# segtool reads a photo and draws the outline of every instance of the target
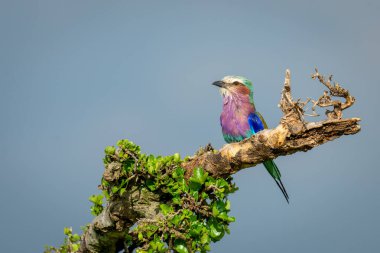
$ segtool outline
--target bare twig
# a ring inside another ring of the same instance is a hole
[[[313,111],[316,107],[314,106],[325,107],[333,106],[333,111],[326,110],[326,114],[329,119],[341,119],[343,115],[342,111],[348,108],[353,105],[355,101],[354,97],[350,95],[349,91],[340,86],[339,83],[333,82],[335,83],[331,84],[333,75],[330,75],[327,79],[319,73],[317,68],[315,68],[315,73],[311,76],[313,80],[317,79],[329,89],[329,94],[326,90],[324,93],[317,101],[313,101]],[[340,97],[345,99],[344,103],[338,100],[332,100],[331,96]]]

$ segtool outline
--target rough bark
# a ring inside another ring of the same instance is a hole
[[[214,176],[224,177],[235,173],[244,168],[252,167],[269,159],[273,159],[279,156],[290,155],[299,151],[307,151],[326,142],[331,141],[343,135],[349,135],[354,134],[360,131],[359,118],[350,118],[352,119],[333,120],[329,120],[321,122],[316,122],[306,123],[304,128],[298,134],[292,134],[288,127],[281,124],[274,129],[269,130],[265,130],[250,138],[237,143],[228,144],[218,151],[209,151],[195,157],[183,165],[188,171],[187,175],[190,176],[194,167],[202,167]]]
[[[349,93],[338,84],[331,84],[332,76],[326,79],[316,71],[311,78],[317,79],[329,89],[318,100],[294,101],[291,95],[290,76],[291,71],[287,70],[279,107],[284,113],[277,128],[262,131],[248,139],[239,142],[226,145],[219,150],[215,150],[209,145],[201,150],[194,156],[182,164],[187,170],[186,174],[189,178],[194,167],[202,167],[212,175],[218,177],[226,177],[237,172],[242,169],[254,166],[267,160],[301,151],[306,151],[342,136],[355,134],[360,131],[359,118],[342,119],[343,111],[354,104],[355,100]],[[82,237],[80,252],[114,253],[123,249],[127,252],[132,252],[134,245],[128,248],[123,245],[124,236],[135,223],[144,222],[156,219],[159,215],[159,196],[149,191],[142,191],[137,188],[120,197],[111,199],[100,215],[94,219]],[[312,109],[315,116],[315,106],[323,107],[332,106],[333,110],[326,110],[327,119],[319,122],[307,122],[303,119],[306,114],[304,108],[311,101],[313,105]],[[112,181],[113,177],[117,177],[118,167],[108,166],[103,177]],[[332,97],[342,97],[346,101],[333,100]]]

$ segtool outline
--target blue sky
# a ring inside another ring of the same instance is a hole
[[[277,108],[286,67],[292,69],[294,97],[320,97],[324,87],[309,78],[316,65],[322,73],[331,74],[356,97],[357,103],[345,113],[345,117],[362,117],[362,131],[354,136],[346,136],[308,152],[276,159],[292,202],[287,204],[262,165],[239,172],[234,178],[240,190],[231,196],[232,214],[238,219],[231,227],[231,234],[212,247],[212,252],[230,252],[237,249],[243,252],[309,252],[376,252],[380,230],[380,174],[376,160],[379,156],[377,127],[379,123],[377,105],[379,90],[380,3],[376,1],[134,1],[43,1],[1,0],[0,5],[0,161],[0,201],[1,247],[4,252],[42,252],[44,244],[57,245],[63,241],[63,227],[72,226],[78,232],[79,227],[91,221],[89,195],[96,193],[103,169],[102,161],[104,146],[115,144],[118,139],[127,138],[142,146],[143,152],[164,155],[179,152],[184,156],[193,154],[199,147],[210,142],[218,149],[224,145],[219,124],[219,116],[222,104],[219,92],[210,83],[227,75],[244,75],[254,83],[256,106],[272,128],[278,124],[282,112]]]

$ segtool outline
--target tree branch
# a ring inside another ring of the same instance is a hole
[[[262,131],[251,137],[240,142],[228,144],[219,150],[215,150],[209,145],[199,151],[196,155],[181,164],[186,170],[187,180],[192,174],[194,168],[201,167],[214,177],[227,177],[242,169],[254,166],[267,160],[301,151],[306,151],[342,136],[355,134],[360,131],[359,118],[342,119],[343,111],[353,105],[356,100],[343,88],[338,84],[331,85],[331,76],[327,79],[320,74],[316,68],[316,73],[312,75],[312,79],[317,79],[329,89],[329,96],[327,90],[317,101],[313,101],[313,113],[316,106],[323,107],[333,106],[333,111],[326,110],[327,119],[319,122],[306,122],[304,118],[306,114],[304,109],[311,99],[301,102],[300,100],[294,101],[291,94],[291,83],[290,70],[286,71],[284,86],[281,96],[279,107],[284,112],[279,124],[276,128]],[[80,252],[91,252],[114,253],[127,247],[123,244],[126,234],[134,223],[143,224],[150,221],[156,221],[160,219],[161,214],[159,210],[160,195],[134,186],[131,191],[126,192],[120,197],[111,198],[107,206],[100,215],[96,217],[82,236]],[[118,164],[109,163],[104,173],[103,179],[111,182],[119,177],[122,169]],[[347,101],[332,100],[332,97],[343,97]],[[129,251],[139,245],[131,245]]]
[[[334,111],[327,110],[328,119],[323,121],[306,123],[304,119],[305,112],[304,108],[310,99],[305,102],[293,101],[291,93],[291,79],[289,70],[286,71],[284,86],[279,105],[284,114],[276,128],[262,131],[250,138],[237,143],[227,144],[220,151],[211,150],[200,155],[194,157],[183,165],[187,170],[187,176],[190,176],[194,167],[202,167],[215,176],[223,177],[237,172],[242,169],[254,166],[269,159],[273,159],[279,156],[289,155],[299,151],[307,151],[315,147],[337,138],[343,135],[348,135],[355,134],[360,131],[359,118],[341,119],[343,110],[353,105],[355,101],[354,97],[350,96],[348,90],[344,89],[337,84],[331,85],[331,77],[327,80],[317,72],[311,76],[314,80],[316,78],[330,90],[330,96],[346,97],[346,104],[336,100],[334,102],[329,95],[327,99],[324,95],[314,103],[313,112],[316,106],[324,107],[329,106],[334,106]]]

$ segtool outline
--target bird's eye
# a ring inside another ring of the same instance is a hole
[[[233,82],[233,85],[237,85],[241,84],[237,81]]]

